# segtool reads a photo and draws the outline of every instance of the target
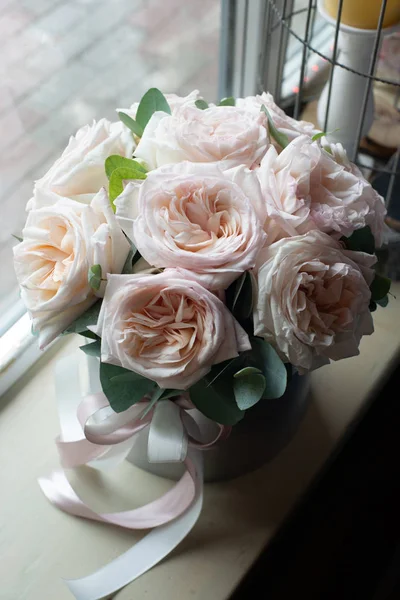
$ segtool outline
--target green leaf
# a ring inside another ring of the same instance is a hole
[[[234,358],[224,361],[213,366],[208,374],[204,378],[207,384],[207,387],[213,385],[217,380],[220,377],[224,374],[227,375],[232,376],[237,365],[233,363],[238,363],[242,357],[238,356]]]
[[[14,234],[12,234],[10,235],[18,241],[18,242],[22,242],[23,240],[23,238]]]
[[[149,404],[147,405],[140,418],[143,419],[150,411],[154,406],[159,399],[163,396],[163,394],[166,390],[162,388],[157,387],[154,391],[150,400]]]
[[[375,250],[375,240],[369,225],[353,232],[351,236],[347,238],[342,236],[341,241],[345,243],[347,249],[354,251],[361,251],[370,254],[374,254]]]
[[[133,266],[141,256],[139,252],[133,244],[131,242],[131,249],[130,249],[127,257],[121,272],[121,274],[131,274],[132,272]]]
[[[139,124],[139,123],[125,113],[121,112],[118,112],[118,116],[125,126],[129,128],[136,136],[141,137],[143,134],[143,129]]]
[[[370,312],[375,312],[377,308],[377,303],[372,300],[370,300],[369,307]]]
[[[102,272],[102,268],[100,264],[95,264],[97,265],[93,265],[89,268],[88,275],[88,280],[89,284],[92,289],[97,291],[100,287],[101,283]]]
[[[241,410],[247,410],[253,406],[262,398],[266,385],[265,377],[259,373],[249,373],[251,374],[243,375],[235,380],[233,386],[236,403]]]
[[[87,330],[87,326],[96,325],[101,307],[102,302],[103,301],[99,299],[88,309],[66,328],[63,333],[75,333],[83,335],[86,337],[93,337],[93,339],[98,339],[98,336],[91,332]]]
[[[105,161],[105,169],[107,177],[109,178],[114,170],[121,167],[130,168],[136,170],[143,171],[141,172],[146,173],[146,169],[138,162],[135,160],[118,155],[112,155],[107,157]]]
[[[234,374],[234,378],[236,378],[245,377],[252,374],[259,374],[263,372],[259,369],[255,367],[244,367],[239,371]]]
[[[376,303],[377,304],[382,307],[386,307],[389,303],[388,294],[381,299],[377,300]]]
[[[390,279],[377,273],[376,273],[373,281],[370,287],[371,293],[371,299],[376,302],[383,300],[390,290],[391,283]]]
[[[111,174],[109,182],[109,198],[115,212],[114,200],[122,193],[124,188],[123,181],[131,179],[132,180],[141,180],[146,178],[146,173],[141,170],[132,168],[123,167],[119,167],[114,170]]]
[[[143,378],[143,376],[133,371],[131,371],[126,369],[122,369],[124,370],[120,374],[114,375],[111,378],[112,383],[116,384],[118,383],[122,383],[133,382]]]
[[[165,96],[156,88],[151,88],[143,96],[138,107],[136,115],[136,121],[141,127],[143,131],[152,115],[157,111],[162,111],[171,114],[171,110]]]
[[[154,382],[124,368],[104,363],[100,363],[100,380],[103,391],[109,401],[111,406],[116,413],[122,412],[141,400],[145,395],[153,392],[156,385]],[[133,373],[133,377],[121,377],[129,373]]]
[[[246,271],[236,280],[231,312],[239,320],[245,320],[251,316],[253,309],[253,292],[250,273]]]
[[[78,334],[84,336],[82,337],[89,338],[94,340],[98,340],[101,338],[94,333],[88,330],[86,330],[82,332],[78,332]],[[65,332],[64,332],[62,333],[67,333]]]
[[[319,132],[312,136],[311,140],[314,141],[316,141],[321,138],[327,135],[326,134],[325,132]]]
[[[227,97],[222,99],[219,103],[218,106],[235,106],[235,98],[231,96],[232,97]]]
[[[251,339],[252,349],[251,353],[247,355],[250,363],[261,370],[265,378],[266,382],[263,398],[272,399],[278,398],[282,396],[286,389],[287,381],[287,372],[284,364],[272,346],[262,338],[254,337]]]
[[[243,418],[244,412],[239,409],[234,399],[232,386],[219,386],[217,390],[215,386],[208,386],[206,380],[202,379],[189,389],[190,397],[193,403],[199,411],[209,418],[221,424],[234,425]]]
[[[79,347],[86,354],[90,356],[92,356],[99,357],[101,353],[101,344],[100,340],[97,340],[93,342]]]
[[[267,115],[270,134],[281,147],[284,148],[289,144],[289,140],[287,136],[283,133],[278,130],[275,126],[268,110],[265,105],[261,105],[261,110]]]
[[[317,140],[332,134],[340,130],[337,128],[329,132],[319,132],[312,136],[311,140],[313,141],[317,141]],[[328,147],[324,147],[325,151],[329,151],[330,154],[331,152],[329,147]]]
[[[198,99],[200,100],[195,101],[195,105],[198,109],[203,110],[204,110],[210,107],[209,106],[207,102],[203,99]]]

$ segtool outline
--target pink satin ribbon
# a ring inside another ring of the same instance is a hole
[[[63,470],[54,471],[50,476],[40,478],[39,483],[43,492],[50,502],[66,513],[80,517],[110,524],[129,529],[145,529],[163,526],[184,514],[199,494],[199,490],[202,485],[202,474],[189,452],[183,459],[186,469],[182,477],[169,491],[159,498],[139,508],[127,511],[110,513],[99,513],[90,508],[77,494],[68,480]],[[138,432],[151,425],[155,409],[154,407],[143,416],[149,400],[145,399],[123,413],[114,413],[103,393],[88,394],[78,406],[77,416],[83,430],[83,435],[74,441],[65,441],[60,435],[56,440],[61,462],[64,468],[71,468],[87,464],[94,460],[103,459],[115,445],[131,440],[133,445],[135,436]],[[81,580],[67,582],[75,597],[81,599],[96,599],[115,591],[144,572],[146,567],[129,579],[129,574],[124,573],[112,583],[102,584],[102,577],[106,579],[103,571],[109,567],[113,570],[114,562],[100,570],[96,580],[96,573]],[[193,437],[190,416],[186,411],[191,405],[183,400],[174,404],[173,411],[179,411],[183,435],[187,436],[188,446],[197,449],[208,449],[229,435],[231,428],[222,425],[218,425],[218,433],[213,440],[204,442]],[[151,559],[150,567],[163,558],[175,545],[171,544],[156,560]],[[89,592],[84,590],[90,580]],[[178,533],[178,538],[187,535]],[[161,402],[171,402],[169,399]]]

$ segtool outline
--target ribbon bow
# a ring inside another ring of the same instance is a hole
[[[98,513],[81,500],[66,477],[64,470],[55,471],[49,476],[38,479],[40,486],[49,501],[63,511],[76,516],[132,529],[156,528],[131,548],[112,562],[86,577],[74,580],[65,581],[77,600],[97,600],[115,592],[134,580],[164,558],[186,537],[198,519],[202,507],[203,493],[203,462],[199,449],[206,449],[228,436],[231,428],[219,425],[216,437],[208,442],[201,441],[198,427],[188,410],[192,408],[186,401],[174,402],[164,399],[151,408],[145,400],[118,414],[113,411],[101,389],[98,374],[98,360],[84,355],[79,359],[76,353],[59,361],[56,367],[56,392],[62,434],[56,440],[63,468],[70,468],[85,465],[101,470],[111,469],[126,458],[135,442],[136,434],[149,426],[148,445],[148,462],[183,462],[186,468],[182,477],[166,494],[142,507],[127,511],[111,513]],[[86,386],[81,384],[82,376],[86,381]]]

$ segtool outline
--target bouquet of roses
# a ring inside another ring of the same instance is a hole
[[[100,358],[100,381],[113,411],[120,412],[147,398],[147,410],[166,398],[184,397],[204,414],[219,423],[233,425],[257,402],[282,396],[293,367],[301,374],[333,361],[358,354],[361,336],[374,332],[371,314],[377,304],[386,305],[390,282],[374,271],[375,247],[380,245],[385,211],[383,201],[347,156],[341,145],[331,143],[311,123],[293,120],[277,107],[269,93],[240,99],[226,98],[217,105],[209,104],[195,91],[183,98],[151,88],[139,103],[118,111],[120,121],[112,123],[104,119],[80,129],[48,172],[35,183],[22,240],[14,249],[15,267],[22,294],[42,349],[62,333],[75,332],[93,340],[81,349]]]

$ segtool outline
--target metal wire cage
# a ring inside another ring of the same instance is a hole
[[[241,96],[268,90],[273,94],[276,102],[296,119],[302,118],[312,121],[334,141],[342,142],[350,157],[363,171],[385,198],[389,213],[400,182],[400,20],[400,3],[396,0],[260,0],[226,0],[222,2],[223,22],[228,24],[222,38],[220,94]],[[387,39],[396,41],[392,68],[385,68],[382,42]],[[390,135],[384,135],[385,126],[390,129]],[[381,97],[385,97],[382,115]]]

